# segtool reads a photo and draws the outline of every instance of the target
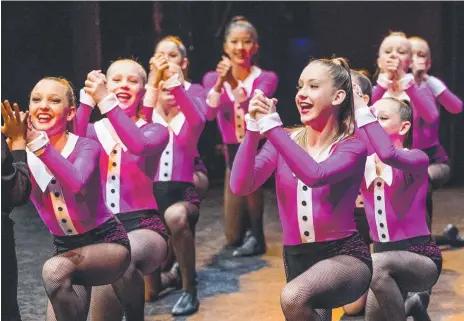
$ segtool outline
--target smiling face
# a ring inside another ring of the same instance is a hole
[[[72,97],[72,89],[64,83],[56,80],[48,79],[43,79],[38,82],[32,91],[30,97],[29,110],[32,124],[38,131],[45,131],[50,137],[65,132],[67,127],[67,123],[73,119],[75,115],[76,109],[70,97]]]
[[[385,38],[382,43],[379,50],[378,67],[383,71],[387,60],[395,58],[395,57],[399,59],[401,63],[401,67],[405,73],[407,72],[410,66],[411,62],[411,48],[408,39],[405,37],[397,35],[392,35]]]
[[[224,45],[224,51],[229,57],[233,63],[242,66],[251,66],[252,57],[257,53],[258,49],[258,45],[252,34],[248,28],[239,24],[238,24],[231,29],[226,38]]]
[[[323,128],[332,114],[339,112],[338,108],[345,98],[347,94],[342,90],[336,90],[333,85],[333,81],[329,71],[328,67],[316,61],[310,63],[303,71],[300,76],[298,83],[298,91],[295,100],[300,116],[301,122],[314,128]]]
[[[129,60],[120,60],[113,63],[109,68],[107,72],[107,92],[116,94],[119,101],[119,106],[121,109],[136,110],[145,92],[144,87],[146,81],[143,68],[136,62]]]

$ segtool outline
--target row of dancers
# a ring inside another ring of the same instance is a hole
[[[253,64],[253,58],[258,50],[258,35],[254,26],[244,17],[235,17],[225,29],[224,55],[215,70],[204,75],[202,86],[188,82],[188,59],[185,47],[178,38],[170,36],[158,41],[148,74],[135,60],[125,59],[114,61],[105,73],[95,69],[89,73],[77,105],[72,88],[66,79],[49,77],[40,80],[31,91],[28,113],[20,113],[18,105],[2,104],[3,133],[8,137],[12,151],[21,139],[27,146],[27,161],[32,183],[31,199],[43,221],[53,235],[54,255],[44,263],[42,276],[49,301],[47,320],[86,320],[90,310],[91,320],[143,320],[145,299],[155,299],[160,291],[178,282],[183,292],[172,309],[173,315],[189,315],[199,309],[195,264],[195,227],[199,217],[201,199],[208,185],[207,172],[198,155],[198,141],[207,121],[216,119],[226,150],[226,167],[224,219],[227,241],[235,257],[265,253],[266,248],[263,227],[263,197],[260,187],[274,172],[279,214],[283,231],[284,261],[287,284],[282,291],[281,304],[286,320],[331,320],[331,308],[344,306],[347,313],[357,313],[366,305],[366,320],[405,320],[415,301],[419,305],[416,320],[426,320],[426,306],[422,299],[439,278],[442,264],[441,253],[431,236],[426,201],[433,185],[440,186],[449,176],[448,159],[438,140],[438,100],[450,113],[462,112],[462,102],[441,81],[427,73],[430,67],[430,51],[425,40],[394,32],[386,37],[379,48],[377,85],[372,89],[369,78],[351,69],[343,58],[313,60],[301,71],[295,100],[303,126],[285,130],[276,109],[277,99],[273,97],[278,83],[278,76]],[[91,125],[90,116],[96,107],[105,118]],[[369,249],[368,242],[373,243],[373,254]],[[246,214],[240,212],[245,202]]]

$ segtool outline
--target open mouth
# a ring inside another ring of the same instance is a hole
[[[116,96],[121,103],[127,103],[132,97],[133,96],[127,93],[119,93],[117,94],[116,95]]]
[[[39,123],[47,123],[51,121],[52,120],[52,116],[49,114],[41,113],[39,114],[38,114],[37,118]]]
[[[304,103],[306,102],[301,102],[299,103],[300,109],[300,113],[302,114],[306,114],[312,109],[313,105],[314,104]]]

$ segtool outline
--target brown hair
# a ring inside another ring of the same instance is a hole
[[[185,46],[179,37],[172,35],[168,35],[159,40],[156,44],[155,49],[155,53],[158,46],[159,44],[164,41],[170,41],[174,43],[177,47],[179,51],[181,54],[182,59],[187,58],[187,50]],[[184,71],[183,69],[183,75],[185,80],[188,80],[188,75],[189,63]]]
[[[107,74],[110,69],[115,63],[123,61],[132,62],[139,66],[140,72],[143,81],[143,85],[144,87],[147,83],[147,74],[145,70],[141,64],[134,58],[121,58],[111,62],[111,63],[107,70]],[[146,120],[146,117],[142,114],[141,109],[143,101],[142,97],[137,108],[137,111],[136,116],[139,118]]]
[[[333,86],[336,90],[345,90],[346,96],[342,103],[341,102],[338,118],[339,129],[334,141],[344,135],[351,136],[354,134],[354,110],[353,93],[349,66],[345,58],[334,58],[330,59],[322,59],[312,60],[307,64],[315,63],[319,63],[327,67],[330,76],[332,80]],[[298,131],[295,136],[295,141],[302,147],[306,149],[307,143],[307,132],[306,127],[299,127],[289,130],[292,132]]]
[[[368,71],[366,70],[356,70],[352,69],[351,72],[351,76],[356,78],[360,84],[361,89],[363,94],[368,95],[369,99],[369,103],[372,97],[372,84],[370,80],[370,75]]]

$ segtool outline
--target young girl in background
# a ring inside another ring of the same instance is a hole
[[[203,79],[203,84],[206,90],[209,90],[207,99],[208,109],[208,120],[216,117],[223,143],[227,148],[224,199],[224,221],[228,246],[237,247],[232,254],[237,257],[261,254],[265,252],[266,248],[263,226],[263,216],[264,206],[262,193],[259,189],[246,196],[237,196],[231,193],[229,185],[230,173],[237,151],[245,135],[245,117],[252,94],[256,88],[263,91],[266,96],[273,96],[277,87],[278,79],[274,72],[263,70],[253,63],[253,59],[258,51],[258,35],[254,26],[245,17],[234,17],[226,28],[223,48],[225,53],[215,71],[208,72]],[[242,209],[243,202],[245,202],[251,225],[251,230],[245,233],[243,224]]]

